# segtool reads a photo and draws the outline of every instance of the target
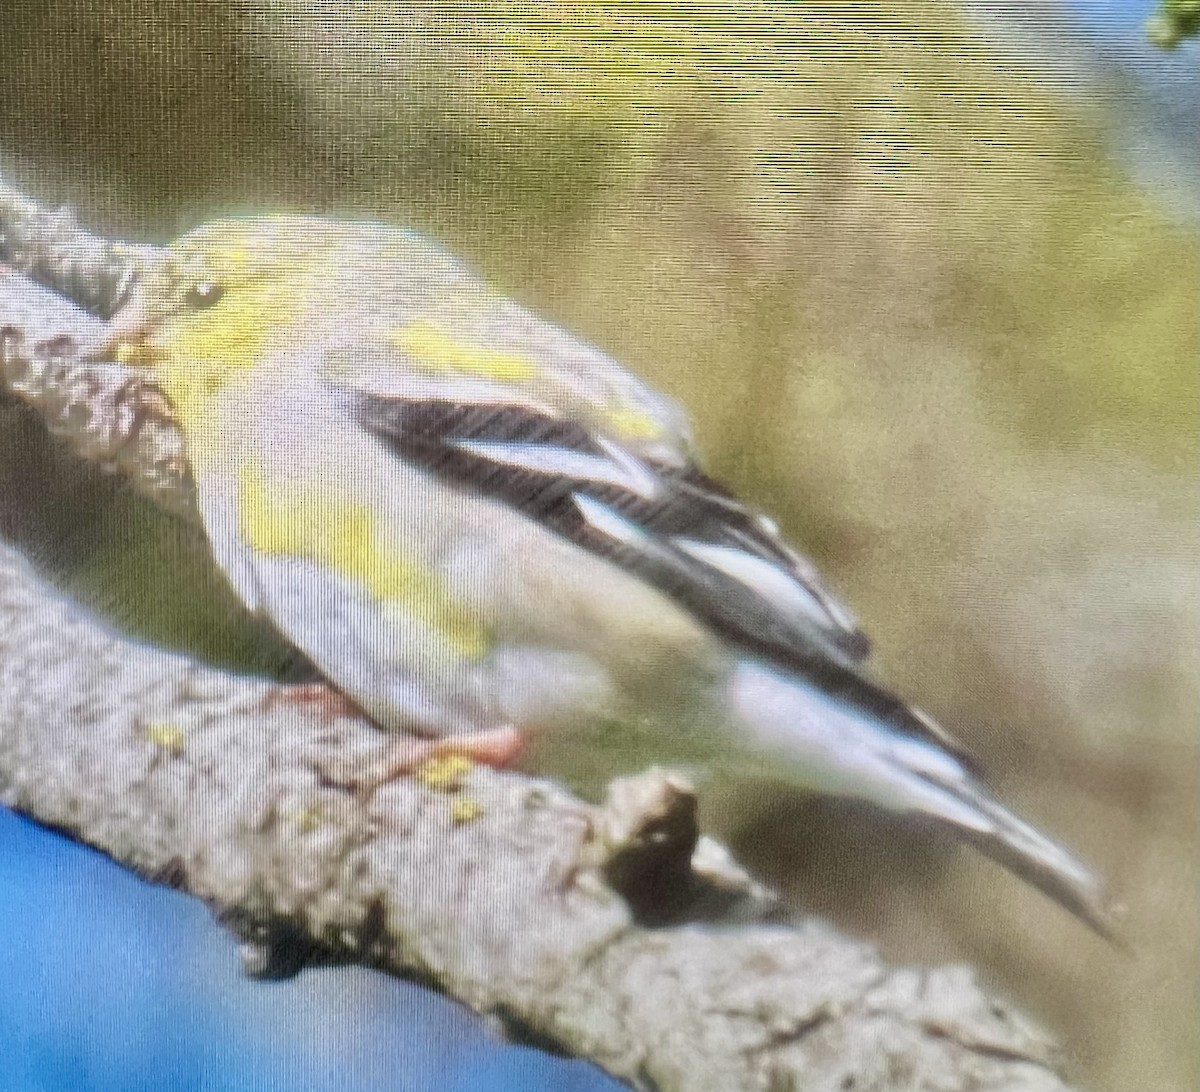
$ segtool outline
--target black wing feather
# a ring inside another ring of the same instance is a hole
[[[651,473],[655,488],[651,494],[623,485],[491,458],[467,446],[472,442],[537,445],[607,461],[613,452],[584,425],[521,405],[379,396],[357,389],[345,391],[349,409],[359,423],[411,463],[457,487],[506,503],[581,547],[632,571],[683,605],[728,639],[770,660],[803,673],[830,694],[865,709],[901,729],[947,745],[947,739],[899,699],[866,680],[852,665],[869,651],[866,639],[817,581],[812,568],[730,492],[693,465],[638,464]],[[751,586],[680,548],[673,539],[734,548],[773,564],[794,579],[831,616],[828,626],[791,618]],[[587,519],[577,500],[581,496],[599,503],[641,532],[634,543],[608,533]]]

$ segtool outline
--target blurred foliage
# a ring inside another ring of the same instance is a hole
[[[1006,48],[948,4],[708,3],[347,4],[334,0],[194,4],[183,0],[63,0],[11,8],[0,36],[0,151],[37,197],[76,204],[86,221],[118,235],[163,240],[216,213],[301,210],[386,219],[427,230],[480,264],[500,287],[609,350],[689,405],[710,467],[776,514],[844,589],[877,640],[881,670],[975,746],[1014,805],[1096,860],[1128,903],[1133,963],[1113,954],[1006,876],[854,809],[746,793],[713,777],[707,817],[806,905],[863,931],[903,958],[968,958],[987,967],[1062,1030],[1086,1085],[1116,1091],[1198,1086],[1197,987],[1196,507],[1200,245],[1194,225],[1175,221],[1113,161],[1103,113],[1044,72],[1036,53]],[[284,670],[286,655],[247,624],[196,545],[132,499],[104,505],[77,574],[138,633],[258,670]],[[613,754],[588,744],[593,778],[655,757]]]
[[[1147,22],[1147,35],[1154,44],[1166,49],[1175,49],[1184,39],[1196,37],[1200,32],[1200,0],[1159,0],[1159,9]]]

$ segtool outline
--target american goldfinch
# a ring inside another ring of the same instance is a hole
[[[214,221],[183,236],[138,281],[115,319],[106,351],[124,363],[153,368],[185,435],[202,518],[215,558],[247,606],[262,613],[381,728],[438,738],[536,731],[575,731],[580,748],[595,717],[631,726],[644,750],[732,764],[803,789],[858,798],[893,812],[926,815],[950,827],[1102,932],[1107,929],[1098,880],[1079,860],[1001,805],[976,779],[962,752],[940,727],[866,675],[867,642],[852,616],[767,517],[744,504],[699,468],[681,409],[608,357],[489,289],[468,267],[417,234],[381,225],[298,217]]]

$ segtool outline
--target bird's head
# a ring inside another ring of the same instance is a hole
[[[324,263],[332,245],[326,221],[302,218],[274,218],[258,220],[220,220],[198,227],[167,247],[158,261],[142,269],[125,305],[115,314],[98,356],[129,366],[153,369],[185,426],[226,385],[262,363],[287,330],[296,330],[301,313],[311,302],[310,284]]]

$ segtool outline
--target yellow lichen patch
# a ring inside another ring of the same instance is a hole
[[[269,494],[258,471],[244,466],[239,476],[238,512],[240,533],[250,547],[264,555],[308,560],[333,573],[355,582],[381,604],[427,625],[454,652],[469,659],[481,657],[490,647],[489,631],[471,611],[454,601],[439,574],[417,558],[400,550],[379,532],[375,516],[365,503],[343,501],[280,484]]]
[[[436,791],[450,793],[456,792],[460,790],[466,777],[473,768],[473,762],[467,757],[460,755],[445,755],[430,758],[421,763],[414,772],[414,776],[418,782]]]
[[[501,380],[519,380],[533,378],[538,373],[535,361],[523,354],[501,351],[459,340],[437,326],[425,320],[417,320],[388,332],[388,339],[408,356],[416,366],[435,371],[447,371]]]
[[[484,810],[482,804],[470,797],[460,797],[452,801],[450,812],[452,822],[460,825],[475,821],[483,815]]]
[[[297,827],[301,833],[306,834],[314,832],[323,823],[325,816],[325,810],[318,804],[314,804],[301,809],[295,814],[294,819]]]
[[[176,725],[168,723],[152,723],[147,725],[145,730],[147,738],[154,746],[175,756],[182,754],[185,747],[185,736],[181,728]]]

